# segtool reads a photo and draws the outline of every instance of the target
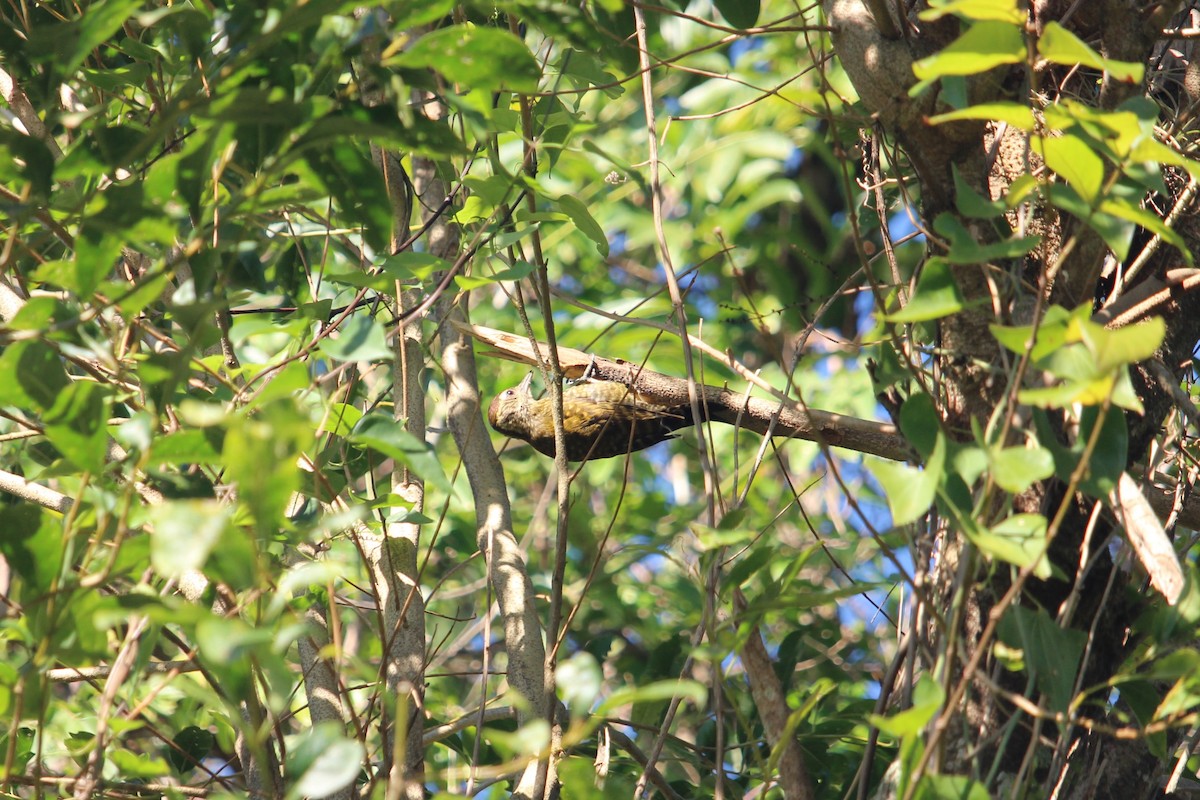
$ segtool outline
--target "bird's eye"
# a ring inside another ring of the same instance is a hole
[[[507,397],[514,397],[515,395],[515,390],[511,388],[504,392],[504,396]]]

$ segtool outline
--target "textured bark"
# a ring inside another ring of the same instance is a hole
[[[533,587],[528,575],[523,555],[513,533],[506,483],[500,463],[483,422],[473,353],[468,337],[447,326],[442,333],[442,364],[447,381],[447,418],[451,432],[462,456],[475,502],[478,545],[488,558],[489,576],[500,609],[508,662],[507,677],[510,685],[524,701],[518,717],[521,723],[546,719],[550,698],[544,666],[545,656],[541,625],[534,602]],[[542,795],[536,792],[539,762],[531,759],[519,779],[512,796],[521,800],[540,799]],[[553,764],[546,785],[555,786]]]

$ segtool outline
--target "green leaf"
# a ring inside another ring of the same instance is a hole
[[[762,571],[764,575],[769,574],[769,566],[778,563],[778,555],[773,547],[755,547],[748,552],[740,554],[726,574],[726,585],[732,587],[739,587],[746,588],[746,584]]]
[[[268,628],[254,629],[240,619],[210,616],[199,621],[196,626],[196,642],[207,664],[221,682],[222,690],[229,696],[237,696],[250,686],[254,657],[270,646],[276,634]]]
[[[105,597],[103,603],[97,606],[94,612],[94,624],[100,630],[109,630],[127,623],[131,615],[135,614],[145,616],[150,622],[191,626],[208,617],[212,613],[206,609],[202,609],[178,598],[164,598],[149,594],[135,592],[131,594]],[[139,569],[145,569],[145,561],[137,565]]]
[[[913,794],[913,800],[991,800],[992,796],[985,785],[967,776],[959,775],[941,775],[925,774],[920,777]]]
[[[893,526],[902,526],[918,520],[927,512],[932,504],[943,478],[945,455],[945,439],[939,435],[933,452],[924,469],[920,469],[896,462],[876,461],[869,466],[870,470],[882,486],[893,518]]]
[[[1168,691],[1156,709],[1153,716],[1154,720],[1168,719],[1174,716],[1188,712],[1200,704],[1200,684],[1197,680],[1195,674],[1180,677]]]
[[[382,325],[368,313],[357,313],[352,315],[339,326],[336,335],[323,338],[318,348],[323,354],[336,361],[345,362],[390,361],[394,354],[387,344],[385,332]]]
[[[1058,22],[1051,21],[1046,24],[1038,43],[1038,51],[1041,56],[1054,63],[1072,67],[1082,65],[1107,72],[1116,79],[1128,83],[1141,83],[1144,73],[1144,64],[1117,61],[1104,58],[1073,33]]]
[[[1128,462],[1128,423],[1124,414],[1109,410],[1103,416],[1101,429],[1096,438],[1096,444],[1088,464],[1088,470],[1081,487],[1095,496],[1104,497],[1112,490]],[[1084,409],[1080,419],[1080,428],[1075,449],[1081,457],[1085,445],[1092,439],[1096,424],[1101,420],[1101,408],[1089,407]],[[1068,472],[1064,480],[1070,479]]]
[[[237,415],[225,414],[224,420],[227,430],[223,444],[222,459],[226,467],[226,478],[237,483],[239,503],[252,514],[255,526],[262,535],[275,535],[284,523],[286,509],[300,482],[300,472],[296,464],[297,456],[312,445],[312,424],[306,413],[297,407],[295,399],[288,397]]]
[[[917,393],[908,398],[901,407],[899,422],[903,434],[922,458],[927,460],[931,458],[939,440],[941,431],[940,418],[931,396],[925,393]]]
[[[512,202],[517,188],[518,181],[506,173],[485,176],[469,175],[464,178],[463,182],[470,190],[470,194],[479,198],[490,206],[497,206]]]
[[[1032,110],[1029,106],[1011,102],[995,102],[973,105],[933,116],[927,121],[934,125],[963,120],[980,120],[1004,122],[1012,127],[1028,132],[1034,130],[1036,123]]]
[[[630,686],[617,689],[610,694],[594,713],[598,715],[604,715],[624,705],[644,703],[661,700],[669,700],[677,697],[695,703],[703,703],[707,694],[704,686],[692,680],[663,680],[639,686]]]
[[[1165,321],[1160,317],[1153,317],[1138,324],[1114,330],[1110,330],[1089,320],[1079,320],[1078,325],[1081,340],[1094,357],[1096,370],[1105,371],[1137,363],[1152,357],[1161,345],[1165,336]]]
[[[149,518],[153,531],[151,539],[151,562],[157,572],[169,578],[178,578],[189,572],[202,570],[213,550],[219,543],[232,518],[232,509],[228,504],[214,500],[197,499],[172,501],[152,507]]]
[[[402,425],[384,413],[372,413],[365,416],[358,422],[349,438],[351,442],[368,447],[396,460],[413,470],[415,474],[448,494],[452,492],[452,486],[431,446],[404,430]]]
[[[32,728],[23,726],[17,729],[12,751],[15,756],[12,762],[16,769],[22,771],[34,755],[33,750],[38,733]],[[9,730],[5,730],[4,735],[0,735],[0,745],[6,753],[10,752],[9,747]],[[16,683],[16,677],[14,674],[10,680],[4,680],[5,684],[11,685]]]
[[[493,728],[488,730],[488,741],[505,759],[518,758],[528,758],[545,751],[550,742],[550,725],[543,719],[535,719],[522,725],[514,732],[502,732]]]
[[[1031,195],[1038,191],[1041,184],[1034,175],[1026,174],[1018,177],[1010,184],[1007,194],[1002,198],[1009,209],[1015,209]]]
[[[537,92],[541,69],[525,44],[508,32],[491,27],[464,24],[450,26],[422,36],[402,54],[384,61],[384,67],[429,68],[442,73],[448,81],[478,90],[493,91],[504,89],[525,93]]]
[[[51,589],[59,575],[64,553],[62,524],[54,514],[32,504],[25,504],[0,506],[0,527],[5,533],[0,539],[0,552],[13,570],[29,588],[30,592],[21,591],[19,596],[24,601],[32,600]]]
[[[1182,236],[1173,228],[1167,225],[1160,216],[1124,198],[1114,198],[1110,195],[1108,199],[1102,201],[1095,217],[1100,218],[1104,215],[1111,215],[1143,228],[1159,236],[1167,243],[1177,248],[1188,265],[1193,263],[1194,257]],[[1128,245],[1124,245],[1118,257],[1123,259],[1127,254]],[[1113,227],[1122,231],[1127,227],[1118,223]]]
[[[0,373],[7,378],[0,382],[0,404],[20,406],[41,413],[54,405],[59,395],[68,386],[69,380],[56,351],[43,342],[36,340],[16,343],[6,348],[0,356]]]
[[[1006,210],[1006,204],[1001,200],[988,200],[966,183],[956,165],[952,167],[955,189],[955,200],[958,211],[965,217],[972,219],[992,219],[1003,215]]]
[[[7,328],[11,330],[40,330],[46,327],[54,320],[70,313],[67,309],[66,304],[56,298],[42,296],[29,298],[20,308],[16,315],[8,322]]]
[[[139,280],[132,289],[128,284],[114,284],[111,289],[105,289],[107,283],[102,286],[102,291],[107,291],[110,296],[118,296],[117,307],[125,320],[131,320],[153,303],[158,302],[171,284],[171,275],[164,272],[150,275]]]
[[[586,652],[577,652],[557,665],[555,673],[557,685],[560,691],[560,698],[577,718],[584,718],[600,696],[605,685],[599,664],[591,654]]]
[[[312,123],[289,151],[290,154],[300,154],[310,149],[328,147],[331,142],[370,140],[374,144],[411,152],[436,156],[463,155],[470,152],[456,135],[453,127],[427,118],[420,114],[406,113],[387,103],[367,108],[355,105],[339,107]],[[307,121],[313,114],[306,114],[296,125]],[[401,117],[402,124],[397,124],[397,116]]]
[[[709,552],[723,548],[738,547],[748,544],[756,534],[755,529],[745,526],[727,525],[723,523],[716,528],[696,522],[690,524],[688,528],[696,538],[697,547],[702,552]]]
[[[984,244],[977,242],[974,235],[955,217],[948,213],[942,213],[934,221],[934,230],[949,240],[951,246],[945,257],[948,263],[962,265],[977,264],[1023,257],[1041,242],[1041,236],[1016,237],[1006,240]]]
[[[177,773],[186,774],[199,765],[202,759],[206,757],[216,743],[215,736],[209,731],[192,725],[184,728],[177,733],[171,743],[175,746],[166,749],[166,755],[171,766]]]
[[[972,75],[985,72],[997,66],[1020,63],[1027,57],[1023,29],[1015,24],[996,21],[982,21],[973,25],[960,37],[938,53],[915,63],[913,68],[915,74],[923,83],[947,76]]]
[[[425,281],[436,272],[442,272],[455,265],[446,260],[429,253],[420,253],[406,252],[388,256],[379,261],[379,269],[397,281]]]
[[[96,229],[95,225],[107,223],[93,216],[90,223],[76,240],[76,250],[75,257],[70,263],[70,271],[60,271],[55,277],[54,282],[81,296],[88,296],[95,290],[104,276],[119,259],[125,238],[118,234]],[[119,220],[112,227],[121,227]],[[116,203],[121,199],[113,198]]]
[[[1187,171],[1192,178],[1200,180],[1200,165],[1179,152],[1154,138],[1152,133],[1148,135],[1143,135],[1137,139],[1127,157],[1132,160],[1179,167]]]
[[[170,769],[166,760],[156,757],[144,753],[134,753],[124,749],[118,748],[108,752],[107,757],[111,759],[114,766],[123,780],[131,781],[138,780],[151,780],[169,775]]]
[[[1052,568],[1045,556],[1047,520],[1039,514],[1016,514],[987,529],[966,530],[967,535],[980,551],[986,555],[1012,564],[1022,568],[1036,565],[1033,574],[1042,579],[1050,578]]]
[[[1104,163],[1102,159],[1088,143],[1073,134],[1065,134],[1061,136],[1046,136],[1035,139],[1040,151],[1048,166],[1074,189],[1089,209],[1097,206],[1104,179]]]
[[[346,738],[339,723],[332,722],[321,722],[303,734],[289,738],[287,770],[292,782],[287,798],[322,797],[334,794],[351,785],[363,768],[366,753],[359,742]]]
[[[1191,649],[1185,649],[1172,652],[1154,661],[1145,671],[1144,675],[1140,676],[1154,681],[1176,680],[1180,678],[1189,678],[1194,679],[1200,676],[1200,654]]]
[[[483,220],[489,220],[498,212],[495,204],[490,203],[484,198],[477,195],[471,195],[465,200],[460,208],[455,213],[452,218],[454,222],[463,225]]]
[[[951,460],[952,468],[952,474],[956,474],[967,486],[973,485],[989,468],[990,464],[988,454],[985,448],[969,446],[956,447]]]
[[[1104,213],[1098,213],[1070,186],[1058,183],[1051,183],[1047,188],[1047,197],[1054,206],[1065,211],[1084,221],[1101,236],[1105,243],[1113,252],[1117,259],[1124,260],[1127,256],[1136,225],[1115,215]]]
[[[873,714],[869,715],[871,722],[883,732],[899,739],[918,736],[938,712],[945,700],[945,694],[941,686],[927,674],[922,676],[914,687],[912,707],[888,717],[884,717]]]
[[[1046,695],[1052,711],[1066,712],[1073,696],[1076,677],[1087,636],[1083,631],[1061,628],[1045,610],[1036,610],[1014,605],[1007,609],[998,626],[998,636],[1007,646],[1024,650],[1025,662],[1034,678],[1038,689]]]
[[[954,15],[968,20],[977,21],[991,20],[1019,25],[1024,23],[1026,15],[1017,5],[1016,0],[931,0],[930,8],[919,13],[919,18],[926,21],[934,21],[948,15]]]
[[[281,400],[288,401],[293,397],[307,390],[311,384],[311,377],[308,366],[298,361],[292,361],[272,373],[271,379],[256,393],[250,403],[245,406],[249,411]],[[275,332],[282,332],[279,326]]]
[[[531,274],[534,270],[534,266],[527,262],[519,261],[509,267],[498,271],[490,275],[474,276],[458,276],[455,280],[457,285],[463,290],[471,290],[501,281],[519,281]]]
[[[1054,474],[1054,459],[1049,450],[1041,447],[1022,447],[1018,446],[989,450],[992,475],[998,485],[1006,491],[1015,494],[1020,493],[1035,483],[1049,477]]]
[[[357,145],[345,140],[325,148],[308,152],[306,158],[314,172],[330,194],[336,199],[342,212],[352,221],[360,224],[363,237],[377,251],[384,250],[391,230],[391,201],[379,171],[370,158]]]
[[[328,108],[328,103],[296,102],[280,88],[241,86],[235,90],[215,97],[207,106],[198,108],[196,113],[206,118],[249,126],[260,126],[287,129],[297,128]]]
[[[409,508],[397,507],[397,510],[387,516],[387,521],[392,524],[426,525],[435,522],[433,518]]]
[[[756,24],[761,11],[760,0],[714,0],[714,3],[721,14],[733,27],[741,29],[753,28]]]
[[[363,415],[362,411],[353,405],[345,403],[329,403],[328,412],[322,418],[322,424],[317,434],[329,433],[339,436],[346,436]]]
[[[601,257],[607,258],[609,251],[608,242],[603,230],[596,222],[587,208],[579,199],[571,195],[562,195],[555,201],[557,205],[575,224],[577,228],[596,244]]]
[[[1037,367],[1061,379],[1061,383],[1050,387],[1022,389],[1018,396],[1021,402],[1044,407],[1063,407],[1075,403],[1088,405],[1099,404],[1110,398],[1123,409],[1138,410],[1142,408],[1130,381],[1126,365],[1148,358],[1161,343],[1164,330],[1161,320],[1148,322],[1143,330],[1109,331],[1088,319],[1090,312],[1085,305],[1071,313],[1052,306],[1038,330],[1036,342],[1031,353]],[[1023,352],[1033,331],[1031,327],[1011,328],[991,326],[992,333],[1004,346],[1016,352]]]
[[[637,794],[635,778],[615,769],[610,772],[602,780],[598,779],[596,766],[592,757],[569,756],[561,761],[558,766],[558,773],[562,786],[561,797],[576,800],[608,800],[614,797],[633,797]],[[430,800],[456,800],[461,796],[456,794],[439,794]],[[498,790],[505,796],[512,794],[501,785]]]
[[[1066,381],[1057,385],[1043,388],[1023,389],[1018,394],[1019,403],[1045,408],[1063,408],[1078,403],[1089,405],[1099,405],[1112,394],[1116,384],[1116,376],[1110,375],[1089,379],[1079,379]]]
[[[82,68],[80,72],[86,82],[111,92],[117,92],[129,87],[140,87],[145,85],[147,79],[150,75],[150,66],[143,62],[136,62],[131,64],[120,66],[114,65],[102,70],[98,69]]]
[[[111,388],[89,381],[77,381],[70,384],[61,391],[55,403],[44,415],[45,430],[47,437],[63,455],[81,469],[91,472],[98,472],[104,468],[108,450],[108,438],[107,423],[111,410]]]
[[[0,129],[0,145],[8,154],[8,158],[13,159],[22,176],[28,181],[34,197],[47,199],[50,195],[55,166],[54,157],[47,146],[41,139],[18,133],[8,129]]]
[[[31,50],[46,57],[60,76],[70,76],[93,51],[116,33],[124,22],[142,5],[138,0],[109,0],[88,4],[86,12],[74,20],[56,25],[40,26],[34,29],[30,38]]]
[[[395,279],[387,274],[366,272],[360,269],[353,269],[349,271],[331,270],[324,275],[325,280],[335,284],[352,286],[358,288],[368,288],[380,293],[391,292],[395,284]]]
[[[1069,324],[1074,314],[1062,306],[1051,306],[1044,315],[1034,338],[1034,328],[1030,326],[1012,327],[996,325],[990,325],[989,329],[998,342],[1015,354],[1023,354],[1032,339],[1034,344],[1030,354],[1035,362],[1040,362],[1046,357],[1058,351],[1066,343]],[[1087,313],[1087,309],[1081,308],[1078,313]]]
[[[886,316],[887,321],[899,323],[921,322],[945,317],[962,310],[965,306],[965,301],[953,277],[949,261],[937,256],[928,258],[922,268],[914,294],[903,308]]]

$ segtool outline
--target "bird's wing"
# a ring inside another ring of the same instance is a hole
[[[662,420],[680,420],[685,419],[682,415],[662,406],[643,405],[632,402],[616,402],[605,400],[587,402],[582,405],[592,405],[595,411],[602,411],[602,415],[610,415],[618,419],[633,419],[637,421]]]

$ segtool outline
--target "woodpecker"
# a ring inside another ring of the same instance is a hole
[[[685,406],[669,406],[651,402],[621,382],[585,379],[563,387],[563,417],[568,461],[579,461],[624,455],[675,437],[674,431],[692,425],[691,410]],[[517,386],[503,391],[493,399],[488,411],[489,424],[498,432],[528,442],[540,453],[553,457],[555,453],[552,398],[533,399],[531,388],[531,373]]]

